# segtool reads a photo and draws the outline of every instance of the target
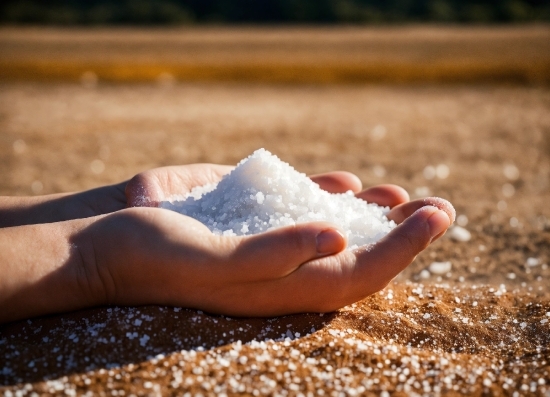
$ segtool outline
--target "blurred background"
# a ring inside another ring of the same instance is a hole
[[[544,0],[508,0],[504,1],[484,0],[386,0],[268,0],[264,1],[242,0],[231,1],[223,0],[139,0],[129,1],[87,0],[83,1],[71,0],[49,0],[45,1],[31,0],[4,0],[0,9],[1,21],[5,23],[34,23],[60,25],[101,25],[112,24],[153,25],[205,23],[352,23],[358,24],[367,23],[437,22],[488,23],[539,21],[548,21],[550,17],[550,3]]]
[[[233,164],[263,146],[303,172],[316,173],[339,169],[355,172],[366,186],[391,182],[405,187],[414,199],[434,195],[449,199],[458,210],[460,226],[466,228],[475,244],[462,244],[447,239],[428,250],[404,274],[417,280],[427,274],[430,280],[527,283],[538,289],[546,280],[550,255],[550,89],[550,2],[539,0],[482,1],[426,0],[374,0],[167,1],[58,1],[7,0],[0,7],[0,195],[29,195],[76,191],[124,180],[145,169],[166,165],[206,162]],[[436,277],[421,271],[433,261],[453,261],[453,271]]]

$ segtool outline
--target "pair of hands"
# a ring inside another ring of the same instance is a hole
[[[302,312],[328,312],[352,303],[382,289],[424,249],[443,234],[454,220],[454,209],[448,202],[435,198],[410,201],[407,193],[402,188],[392,185],[383,185],[363,190],[360,181],[355,175],[345,172],[334,172],[312,176],[312,180],[329,192],[336,193],[352,190],[359,198],[392,208],[388,217],[400,225],[375,245],[347,251],[345,236],[333,225],[324,221],[286,227],[251,236],[230,237],[213,235],[205,226],[193,219],[171,211],[155,208],[159,202],[175,194],[183,194],[198,186],[219,181],[233,167],[208,164],[155,168],[137,175],[125,185],[126,204],[118,185],[110,197],[95,201],[103,206],[95,211],[126,205],[133,208],[122,209],[94,221],[73,239],[79,249],[88,289],[98,304],[160,304],[197,308],[211,312],[242,316],[268,316]]]

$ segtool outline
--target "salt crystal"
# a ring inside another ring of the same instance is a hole
[[[504,176],[510,180],[516,180],[519,178],[520,174],[519,169],[513,164],[505,164],[503,168],[503,172]]]
[[[439,164],[436,168],[436,176],[440,179],[445,179],[449,176],[450,172],[450,171],[449,167],[445,164]]]
[[[426,279],[430,278],[430,274],[431,275],[429,271],[425,269],[423,270],[419,273],[419,277],[422,279]]]
[[[250,235],[285,226],[315,221],[327,221],[335,224],[347,233],[349,249],[374,243],[383,237],[397,225],[386,218],[389,207],[382,207],[357,198],[350,192],[339,194],[332,194],[322,190],[304,174],[300,173],[264,149],[259,149],[247,158],[241,161],[233,171],[222,179],[218,184],[195,188],[185,196],[174,196],[168,201],[161,202],[160,207],[173,210],[196,219],[204,224],[216,235]]]
[[[382,178],[386,175],[386,170],[383,166],[379,165],[374,165],[372,169],[373,174],[377,177]]]
[[[146,334],[144,334],[139,340],[141,346],[145,346],[149,340],[151,338]]]
[[[445,262],[433,262],[429,265],[428,269],[432,274],[441,275],[445,274],[451,270],[452,266],[451,262],[447,261]]]
[[[532,267],[538,266],[539,264],[539,259],[533,257],[529,257],[526,262],[526,265]]]
[[[427,197],[431,195],[431,190],[428,188],[430,187],[422,186],[421,187],[417,187],[414,192],[416,196],[421,197]]]
[[[385,126],[380,124],[378,124],[371,130],[370,135],[372,140],[377,141],[383,139],[385,136],[387,131]]]
[[[468,224],[468,218],[466,215],[462,214],[460,215],[458,215],[456,219],[456,222],[459,226],[464,227]]]
[[[504,196],[505,197],[509,198],[513,196],[515,193],[515,188],[512,184],[508,183],[505,183],[502,187],[502,193]]]
[[[461,242],[465,242],[470,241],[471,237],[471,233],[466,229],[462,227],[457,225],[452,227],[449,232],[449,236],[452,240]]]
[[[434,179],[434,178],[436,175],[436,169],[434,166],[430,165],[429,165],[425,167],[423,171],[424,178],[428,180]]]

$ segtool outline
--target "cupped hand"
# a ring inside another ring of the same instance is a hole
[[[130,208],[107,216],[91,225],[87,232],[93,242],[91,250],[96,253],[95,266],[88,267],[90,274],[100,280],[103,303],[130,304],[162,304],[190,307],[223,314],[245,316],[267,316],[303,312],[327,312],[343,307],[382,289],[422,251],[433,241],[442,235],[454,220],[454,210],[448,201],[435,198],[411,201],[404,190],[394,185],[383,185],[361,191],[361,182],[352,173],[336,172],[310,177],[323,188],[331,192],[354,191],[359,198],[390,207],[389,218],[400,224],[378,243],[351,251],[346,249],[346,239],[333,223],[317,222],[286,227],[251,236],[230,237],[213,235],[205,226],[195,220],[177,213],[156,208]],[[138,175],[127,184],[126,193],[130,206],[152,206],[174,194],[183,194],[194,187],[219,181],[233,167],[200,165],[161,168]]]

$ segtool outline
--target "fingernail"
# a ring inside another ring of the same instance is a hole
[[[438,209],[426,220],[429,226],[431,236],[433,242],[435,238],[440,236],[450,225],[450,219],[446,212]]]
[[[319,233],[316,238],[316,245],[318,254],[325,255],[340,252],[345,246],[345,238],[343,234],[339,231],[335,229],[328,229]]]

